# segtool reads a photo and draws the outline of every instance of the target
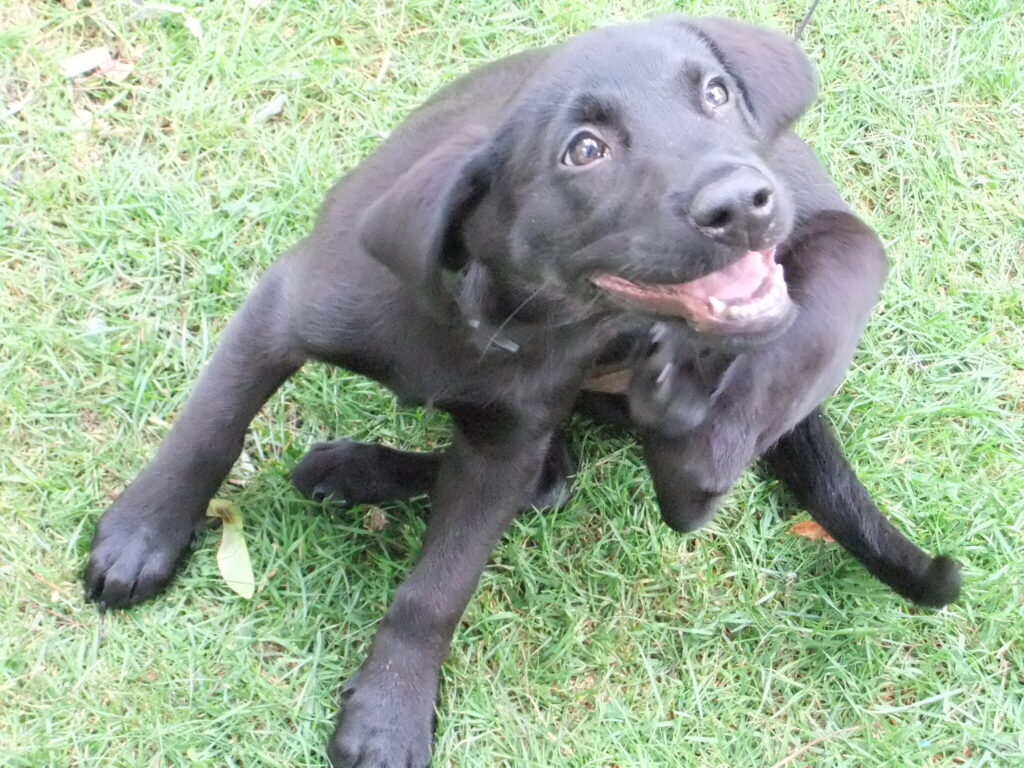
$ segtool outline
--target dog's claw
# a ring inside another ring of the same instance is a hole
[[[92,541],[88,563],[83,578],[86,597],[106,608],[126,608],[152,598],[164,590],[189,550],[189,546],[199,528],[205,520],[206,501],[195,494],[180,493],[173,495],[141,479],[127,488],[104,514],[98,524]]]
[[[632,418],[640,426],[665,434],[677,434],[690,431],[706,416],[709,396],[699,372],[688,357],[693,353],[674,344],[670,327],[663,323],[655,323],[649,331],[646,351],[634,374],[629,394],[629,405]]]
[[[95,538],[84,578],[86,597],[106,608],[126,608],[144,601],[160,593],[170,582],[178,565],[188,551],[189,537],[179,537],[165,531],[160,533],[147,532],[143,527],[126,526],[113,528],[113,532]],[[107,525],[104,530],[111,530],[112,526]]]
[[[670,363],[664,366],[658,374],[654,382],[655,386],[652,392],[652,397],[658,402],[665,405],[669,403],[672,393],[671,389],[672,379],[676,372],[674,364]]]
[[[291,472],[290,478],[294,486],[304,495],[318,503],[329,499],[342,508],[361,503],[376,503],[404,498],[409,495],[386,471],[382,457],[387,455],[388,449],[382,446],[346,440],[338,440],[333,442],[315,444]]]
[[[667,325],[659,322],[654,324],[649,331],[649,342],[647,354],[649,357],[657,353],[661,346],[668,336],[669,330]]]

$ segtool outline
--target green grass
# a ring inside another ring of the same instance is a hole
[[[436,87],[476,64],[589,27],[668,10],[663,2],[359,2],[335,0],[182,1],[203,27],[200,42],[176,14],[133,22],[131,3],[0,1],[0,114],[27,97],[31,102],[0,121],[0,763],[9,768],[52,766],[320,766],[339,684],[360,663],[378,619],[415,555],[424,525],[418,504],[390,506],[385,530],[369,531],[360,509],[341,514],[302,500],[287,484],[286,472],[312,441],[342,434],[418,448],[444,441],[445,421],[436,414],[400,410],[375,384],[312,365],[281,391],[255,422],[245,450],[260,473],[237,472],[221,493],[243,508],[259,591],[249,603],[229,592],[215,570],[215,536],[206,536],[168,594],[131,612],[102,615],[83,601],[78,580],[95,520],[155,450],[228,317],[266,264],[308,230],[326,188]],[[822,4],[804,40],[822,80],[821,99],[800,126],[850,201],[883,236],[893,271],[847,383],[829,406],[859,473],[894,519],[927,549],[949,551],[966,563],[964,599],[942,612],[918,611],[885,590],[839,549],[788,534],[796,510],[769,479],[748,472],[712,526],[682,537],[661,526],[635,444],[608,431],[581,429],[579,494],[563,512],[523,516],[500,545],[458,632],[444,676],[435,765],[642,768],[668,766],[1017,766],[1024,750],[1024,20],[1010,0],[835,2]],[[103,43],[135,66],[123,84],[60,76],[61,59]],[[724,12],[791,30],[805,3],[704,3],[686,10]],[[251,116],[278,93],[289,97],[280,118],[259,124]]]

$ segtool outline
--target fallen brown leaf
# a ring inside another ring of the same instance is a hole
[[[834,542],[835,540],[828,531],[813,521],[802,521],[791,526],[790,533],[813,540],[821,540],[827,542]]]
[[[388,526],[389,522],[386,515],[380,507],[371,504],[368,508],[364,517],[363,524],[366,529],[374,532],[382,530]]]

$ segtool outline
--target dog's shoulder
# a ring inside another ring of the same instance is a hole
[[[429,120],[449,114],[456,114],[483,124],[492,122],[503,113],[504,109],[531,77],[560,46],[549,46],[525,50],[481,65],[464,74],[440,89],[411,114],[400,127],[411,126],[422,120]]]
[[[528,50],[494,61],[474,69],[444,86],[401,121],[367,160],[393,166],[397,172],[408,168],[412,161],[450,138],[453,133],[470,124],[491,128],[502,118],[511,102],[530,78],[549,57],[556,48],[548,47]]]
[[[330,222],[352,221],[366,207],[392,186],[399,177],[422,157],[470,125],[491,129],[500,121],[512,99],[556,48],[548,47],[527,50],[489,63],[470,71],[447,84],[403,119],[373,151],[338,181],[328,194],[321,212],[321,220],[328,231],[336,231],[339,227]]]

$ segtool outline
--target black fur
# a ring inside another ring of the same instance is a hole
[[[275,389],[309,359],[331,362],[379,380],[405,402],[426,404],[452,414],[452,442],[443,455],[414,454],[345,440],[314,447],[292,474],[302,493],[353,503],[431,495],[432,511],[421,555],[380,625],[367,660],[345,688],[343,711],[330,744],[331,761],[340,768],[422,768],[429,763],[438,675],[454,629],[496,542],[520,508],[565,502],[573,466],[562,433],[574,407],[588,405],[639,430],[665,522],[688,531],[705,522],[743,469],[762,453],[819,520],[878,577],[911,600],[937,606],[955,598],[959,582],[952,560],[928,557],[885,522],[849,469],[815,409],[839,384],[887,272],[878,237],[852,214],[808,148],[788,128],[815,93],[810,67],[794,43],[774,33],[733,21],[672,18],[585,33],[561,45],[513,56],[469,74],[446,88],[408,118],[374,153],[330,190],[314,231],[270,268],[234,319],[156,456],[99,521],[85,577],[88,596],[107,606],[129,606],[157,595],[169,583],[210,500],[237,456],[249,421]],[[725,334],[632,306],[591,283],[596,274],[662,285],[693,281],[775,247],[793,302],[763,323],[741,323]],[[608,364],[633,373],[625,394],[581,392]],[[583,130],[601,137],[600,161],[583,168],[564,160]]]
[[[961,583],[958,562],[944,556],[930,558],[914,545],[883,516],[849,466],[831,428],[818,409],[812,413],[772,447],[764,457],[768,466],[790,489],[800,502],[833,537],[863,563],[871,573],[901,595],[921,605],[941,607],[956,599]],[[832,470],[828,473],[806,472],[807,466],[827,466]]]

